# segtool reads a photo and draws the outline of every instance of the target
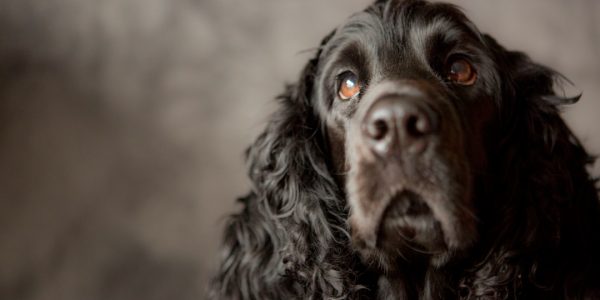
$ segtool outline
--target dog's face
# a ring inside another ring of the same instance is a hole
[[[365,257],[389,266],[414,255],[426,255],[435,264],[440,265],[456,254],[468,249],[477,239],[477,221],[474,200],[476,175],[486,172],[486,146],[494,131],[491,125],[498,114],[497,104],[500,100],[500,81],[492,52],[488,50],[485,39],[463,15],[453,6],[412,1],[389,1],[376,4],[365,11],[355,15],[344,25],[338,28],[321,48],[313,98],[317,100],[319,113],[326,127],[333,164],[345,186],[350,208],[350,222],[354,244]]]

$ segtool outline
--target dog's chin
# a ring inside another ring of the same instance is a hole
[[[434,216],[429,206],[420,195],[408,190],[404,190],[393,195],[382,217],[376,233],[377,237],[377,246],[385,251],[394,251],[398,249],[403,248],[425,254],[433,254],[440,253],[446,250],[447,246],[444,240],[444,235],[439,222]]]
[[[456,240],[456,231],[462,229],[442,224],[455,217],[444,215],[450,212],[438,212],[429,203],[436,202],[424,197],[428,196],[408,189],[403,189],[391,194],[385,203],[387,203],[375,224],[369,228],[361,228],[365,223],[360,221],[355,215],[350,216],[353,229],[353,242],[356,248],[366,261],[377,264],[382,268],[388,270],[402,264],[425,261],[432,266],[442,266],[469,245],[468,241]]]

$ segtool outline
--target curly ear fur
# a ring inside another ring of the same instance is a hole
[[[523,53],[506,51],[491,38],[486,36],[488,45],[495,51],[500,70],[506,70],[507,74],[501,74],[505,90],[501,107],[510,110],[511,115],[501,113],[503,127],[499,131],[504,137],[492,154],[497,164],[491,168],[492,180],[490,195],[496,195],[490,206],[485,209],[489,238],[483,237],[482,244],[488,244],[489,251],[481,254],[483,259],[460,284],[465,299],[507,299],[519,296],[535,299],[574,298],[595,292],[582,290],[581,286],[598,286],[598,282],[590,285],[589,281],[599,277],[589,266],[598,265],[597,253],[600,247],[597,231],[600,227],[597,218],[600,214],[598,195],[594,179],[590,178],[586,168],[593,161],[559,115],[558,105],[574,102],[579,98],[561,98],[554,93],[553,86],[556,78],[562,76],[547,68],[534,63]]]
[[[272,117],[266,129],[247,151],[249,174],[253,184],[253,192],[239,201],[245,206],[242,212],[231,217],[226,229],[224,255],[220,270],[211,287],[211,298],[220,299],[308,299],[353,298],[352,294],[360,289],[355,283],[352,261],[356,261],[349,249],[349,239],[346,227],[346,203],[327,168],[324,135],[310,99],[312,93],[313,79],[318,60],[318,55],[305,66],[298,84],[288,87],[286,92],[278,98],[280,107]]]

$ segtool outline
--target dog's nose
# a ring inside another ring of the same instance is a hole
[[[421,153],[426,149],[432,136],[437,130],[437,121],[434,114],[424,105],[421,105],[422,99],[414,99],[410,97],[396,96],[387,96],[376,101],[370,108],[365,117],[363,123],[363,134],[365,138],[376,153],[382,156],[391,155],[397,151],[401,151],[407,154],[413,155]]]

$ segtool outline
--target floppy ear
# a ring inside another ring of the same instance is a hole
[[[517,195],[528,195],[531,202],[521,201],[520,205],[531,205],[530,210],[541,209],[538,214],[545,217],[538,220],[538,216],[532,216],[527,227],[531,231],[532,227],[545,234],[537,233],[538,237],[546,236],[548,243],[552,238],[560,236],[559,215],[562,211],[560,207],[561,202],[567,201],[575,193],[574,186],[589,181],[585,167],[592,160],[560,115],[559,108],[564,105],[575,103],[581,95],[570,97],[558,95],[555,91],[556,81],[567,80],[562,75],[547,67],[534,62],[528,56],[521,52],[506,50],[487,34],[484,38],[489,49],[493,51],[503,86],[503,102],[500,106],[504,138],[499,146],[498,156],[502,157],[498,172],[503,174],[502,182],[515,183],[507,186],[508,198],[513,198]]]
[[[559,114],[560,107],[565,105],[574,104],[580,99],[581,95],[567,96],[562,88],[567,84],[573,85],[568,79],[561,74],[547,67],[534,62],[524,53],[516,51],[508,51],[488,35],[484,35],[484,42],[493,53],[500,75],[503,86],[502,105],[500,105],[500,118],[510,136],[516,132],[531,134],[527,140],[540,138],[546,146],[547,150],[552,151],[557,140],[562,136],[566,137],[572,134],[569,130]],[[556,94],[558,89],[562,95]]]
[[[494,151],[492,172],[496,185],[494,204],[491,234],[496,242],[481,269],[476,271],[469,285],[475,290],[498,295],[510,295],[515,293],[515,287],[520,285],[550,288],[562,278],[566,278],[565,265],[581,270],[586,269],[562,260],[571,257],[588,257],[588,235],[595,236],[589,230],[596,227],[598,200],[594,183],[585,169],[592,160],[559,114],[559,106],[576,102],[580,97],[563,97],[556,94],[554,87],[556,80],[564,77],[549,68],[533,62],[523,53],[506,50],[489,36],[483,36],[489,50],[493,52],[503,87],[502,100],[500,104],[502,129],[500,134],[504,135]],[[499,272],[501,266],[505,271]]]
[[[513,74],[512,81],[514,82],[517,93],[517,97],[536,100],[544,100],[549,104],[555,106],[574,104],[580,99],[581,94],[575,95],[570,97],[565,95],[556,95],[556,88],[561,88],[565,84],[574,84],[561,74],[545,66],[533,62],[528,56],[521,52],[511,51],[505,51],[506,58],[508,62],[509,68]]]
[[[245,206],[243,212],[230,218],[225,237],[224,258],[212,288],[212,297],[219,298],[269,299],[298,298],[331,298],[345,297],[354,290],[350,263],[351,253],[346,253],[348,237],[345,227],[346,212],[345,203],[335,182],[329,172],[325,158],[325,138],[320,121],[313,108],[312,96],[320,52],[306,64],[297,84],[288,86],[285,93],[278,98],[279,106],[271,118],[265,130],[246,152],[253,189],[250,195],[240,200]],[[326,43],[330,35],[321,44]]]

